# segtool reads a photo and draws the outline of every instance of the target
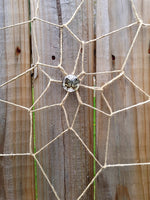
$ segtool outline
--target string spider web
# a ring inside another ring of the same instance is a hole
[[[113,164],[107,164],[108,154],[108,150],[110,134],[110,128],[111,118],[117,114],[148,103],[150,102],[150,95],[141,88],[126,75],[125,71],[125,67],[134,45],[141,30],[142,26],[149,26],[149,24],[145,24],[139,16],[134,4],[133,0],[130,0],[134,13],[136,17],[136,22],[133,23],[113,31],[98,37],[98,38],[87,41],[83,41],[79,39],[77,35],[72,32],[68,25],[72,22],[85,0],[82,0],[72,16],[67,23],[61,25],[52,23],[42,19],[38,17],[39,4],[40,0],[32,2],[36,7],[35,16],[31,20],[8,26],[0,28],[2,30],[25,24],[32,23],[32,28],[33,40],[35,45],[37,61],[31,68],[11,79],[0,85],[0,88],[14,81],[35,69],[35,72],[37,69],[47,77],[49,81],[46,87],[30,108],[20,105],[1,99],[0,98],[0,102],[2,102],[25,110],[29,112],[30,116],[30,142],[29,147],[30,151],[26,153],[20,153],[0,154],[1,157],[10,156],[29,156],[33,157],[40,169],[52,190],[57,200],[60,200],[58,193],[49,179],[47,175],[37,157],[37,155],[57,140],[68,131],[72,131],[75,136],[78,140],[84,147],[88,153],[92,156],[94,160],[100,168],[96,174],[87,186],[78,197],[77,200],[81,199],[100,174],[107,168],[134,166],[139,166],[150,165],[150,162],[143,163]],[[63,29],[67,29],[70,34],[75,38],[80,45],[76,60],[72,74],[75,74],[77,67],[81,50],[82,48],[82,66],[81,64],[82,71],[76,76],[82,81],[86,75],[94,75],[112,73],[117,73],[119,74],[104,84],[100,87],[96,86],[90,86],[80,83],[80,87],[86,88],[95,91],[100,91],[103,99],[107,106],[109,112],[106,112],[100,109],[86,103],[82,99],[80,93],[76,90],[77,101],[78,99],[78,105],[71,125],[68,118],[68,114],[64,105],[69,95],[68,91],[61,102],[56,104],[48,105],[35,109],[33,109],[34,107],[40,100],[51,86],[51,83],[58,83],[62,84],[62,81],[53,79],[45,70],[39,66],[47,67],[60,70],[64,76],[68,75],[63,66],[62,67],[63,48],[62,50],[63,42]],[[94,73],[90,72],[85,72],[84,65],[84,61],[85,45],[86,45],[101,39],[133,26],[137,24],[138,28],[135,35],[127,54],[120,70],[109,71],[97,72]],[[102,164],[85,143],[74,128],[74,125],[81,105],[95,110],[108,117],[108,123],[106,139],[106,144],[104,164]],[[56,107],[60,106],[63,110],[67,126],[67,128],[58,135],[54,139],[50,140],[47,144],[40,148],[37,152],[33,153],[32,139],[33,116],[33,112],[38,112],[52,107]],[[40,62],[40,57],[37,43],[36,36],[35,24],[36,20],[49,24],[60,29],[60,61],[58,65],[54,66],[46,64]],[[123,77],[130,82],[131,85],[148,98],[146,100],[136,104],[114,111],[112,109],[109,102],[104,94],[104,89],[111,84],[121,77]]]

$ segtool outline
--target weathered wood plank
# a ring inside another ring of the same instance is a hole
[[[82,192],[93,177],[93,160],[80,142],[75,136],[73,132],[69,131],[58,139],[37,156],[51,182],[56,190],[60,199],[76,199]],[[35,113],[36,137],[36,142],[37,150],[46,144],[67,128],[64,112],[59,106],[41,111]],[[60,32],[59,28],[40,22],[36,22],[36,35],[40,59],[40,62],[53,65],[58,65],[60,60]],[[45,1],[40,1],[39,12],[39,17],[48,21],[61,24],[62,23],[66,23],[70,18],[81,1]],[[83,40],[88,40],[94,38],[93,31],[92,5],[91,1],[86,1],[74,20],[73,20],[69,26],[74,33]],[[63,32],[63,54],[62,65],[68,74],[72,72],[79,49],[80,43],[74,39],[68,31],[64,27]],[[92,109],[90,111],[83,106],[81,108],[74,127],[89,148],[93,151],[92,134]],[[50,87],[35,107],[37,108],[43,106],[61,102],[62,99],[66,93],[61,84],[51,83]],[[56,199],[48,184],[46,183],[44,178],[39,169],[38,170],[38,195],[39,199]],[[76,93],[70,94],[64,106],[66,107],[70,125],[72,123],[78,103],[76,97]],[[35,96],[36,100],[48,83],[48,79],[38,70],[38,77],[34,80]],[[93,59],[94,45],[92,44],[85,47],[85,57],[84,61],[85,67],[85,71],[93,71],[94,67]],[[61,80],[63,79],[64,75],[57,70],[40,66],[53,78]],[[88,103],[92,105],[92,92],[82,89],[79,93],[84,92],[83,101],[88,99]],[[91,188],[85,196],[85,199],[93,199],[93,192]],[[79,64],[78,63],[76,74],[81,73],[81,59],[82,53],[80,53]],[[87,84],[92,84],[90,78],[84,82]],[[32,13],[34,13],[34,9],[37,5],[32,5]],[[35,55],[35,47],[33,43],[33,55]],[[34,56],[34,61],[36,64],[36,60]],[[87,18],[89,14],[91,17]]]
[[[65,185],[66,195],[65,199],[76,199],[81,194],[93,177],[93,159],[89,155],[87,151],[76,137],[74,137],[72,133],[68,133],[70,134],[64,138],[65,144]],[[73,20],[69,25],[69,27],[80,39],[85,41],[90,39],[94,37],[93,14],[93,2],[87,0],[82,6]],[[73,127],[91,151],[93,151],[92,124],[92,110],[88,110],[83,106],[81,106],[78,113],[77,118]],[[63,66],[68,73],[72,73],[76,58],[77,57],[80,46],[79,42],[78,42],[72,37],[68,31],[64,30],[63,47]],[[85,46],[85,54],[84,63],[85,71],[94,71],[94,61],[93,57],[94,49],[94,44]],[[65,107],[67,111],[70,124],[74,117],[77,106],[75,94],[70,94],[66,103]],[[71,8],[75,8],[79,5],[80,1],[75,2],[71,0],[68,5],[66,4],[62,4],[62,10],[63,22],[66,23],[64,17],[69,9]],[[79,92],[82,97],[83,103],[88,99],[87,103],[92,104],[92,92],[84,89],[80,87]],[[82,62],[81,62],[83,50],[81,50],[79,61],[77,67],[77,71],[74,73],[78,75],[81,71]],[[93,188],[89,188],[91,189],[84,195],[84,199],[93,199]],[[82,83],[89,85],[92,80],[88,79]],[[68,19],[72,14],[72,13],[68,11]]]
[[[108,164],[127,163],[149,162],[150,158],[148,152],[150,147],[149,144],[149,125],[150,105],[148,104],[126,111],[117,114],[111,118],[110,129],[110,133],[108,153]],[[109,168],[103,171],[99,176],[96,183],[96,199],[139,199],[149,199],[149,166],[138,167],[134,166],[135,167]],[[102,71],[120,69],[136,32],[137,27],[136,26],[126,30],[115,34],[111,37],[104,38],[103,40],[97,42],[97,71]],[[149,94],[150,94],[149,83],[149,57],[148,53],[149,45],[149,28],[142,28],[125,68],[125,72],[132,80]],[[97,1],[97,22],[102,22],[97,24],[97,36],[101,35],[133,22],[134,18],[129,1],[121,1],[105,1],[105,3],[101,1]],[[135,88],[125,77],[122,77],[113,83],[104,90],[104,94],[109,102],[114,112],[115,111],[145,100],[148,98]],[[97,155],[103,160],[105,155],[100,152],[99,149],[100,140],[105,140],[106,144],[106,135],[99,137],[97,136]],[[101,124],[102,118],[98,116],[97,121],[97,134],[98,136],[99,131],[106,134],[104,128]],[[148,1],[136,1],[136,6],[138,7],[147,9],[149,5]],[[114,77],[114,75],[101,79],[104,83]],[[150,19],[150,15],[143,15],[147,23]],[[101,84],[101,80],[98,76],[97,80],[98,84]],[[98,99],[97,106],[102,101]],[[146,12],[142,9],[143,13]]]
[[[35,113],[35,122],[36,144],[36,149],[38,150],[63,131],[67,128],[64,117],[62,107],[56,107],[48,109]],[[64,196],[64,171],[63,167],[64,163],[63,151],[64,153],[63,141],[59,141],[54,143],[52,150],[51,147],[47,148],[41,153],[37,157],[51,182],[59,195],[63,200]],[[53,26],[40,22],[35,22],[36,37],[36,41],[37,41],[40,59],[40,62],[47,64],[58,65],[59,63],[59,29]],[[35,107],[36,108],[61,102],[62,97],[65,93],[60,84],[51,83],[51,86]],[[57,10],[56,1],[40,1],[39,10],[39,17],[48,21],[58,24],[58,17]],[[41,171],[38,167],[37,170],[38,194],[38,199],[56,199],[56,198]],[[38,70],[38,77],[34,81],[35,101],[48,84],[48,78]],[[43,68],[46,72],[51,75],[52,78],[58,79],[62,79],[62,74],[57,70],[52,70],[49,68]],[[33,42],[33,59],[34,63],[37,62],[37,59],[35,47],[35,43]],[[36,4],[31,4],[31,15],[35,17]],[[31,30],[33,34],[33,29],[34,23]],[[34,41],[33,36],[32,41]]]
[[[30,68],[30,48],[29,25],[21,25],[23,26],[14,27],[4,30],[0,30],[0,84],[4,83],[24,71]],[[34,199],[34,171],[33,160],[29,158],[18,157],[10,158],[6,157],[1,159],[0,168],[0,199],[12,199],[21,200],[30,199]],[[4,103],[0,103],[0,153],[24,153],[29,152],[29,134],[30,130],[29,117],[29,113],[22,109],[14,107]],[[31,81],[30,72],[28,74],[5,86],[0,89],[0,98],[8,101],[28,107],[31,106]],[[29,18],[29,12],[28,1],[21,0],[17,0],[7,1],[0,1],[0,27],[2,27],[15,24],[19,22],[27,21]]]

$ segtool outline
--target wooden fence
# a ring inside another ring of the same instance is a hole
[[[0,0],[0,27],[5,27],[0,30],[0,153],[0,200],[31,200],[36,199],[36,189],[38,200],[53,200],[57,199],[37,164],[37,178],[34,159],[29,156],[1,156],[4,154],[29,153],[30,133],[30,116],[28,110],[17,107],[13,104],[21,105],[29,108],[32,104],[33,90],[34,86],[34,102],[40,96],[49,83],[48,77],[39,70],[34,70],[34,76],[32,71],[1,87],[7,81],[27,70],[38,61],[37,49],[40,57],[40,66],[50,77],[61,81],[64,76],[60,70],[44,66],[43,64],[55,66],[59,65],[61,53],[61,28],[47,23],[45,21],[57,24],[66,24],[82,1],[80,0],[49,0],[40,0],[38,6],[38,0]],[[102,171],[92,183],[81,199],[90,200],[135,200],[150,199],[149,189],[150,135],[150,106],[148,102],[108,117],[89,107],[81,105],[73,127],[83,142],[76,137],[73,131],[69,130],[36,156],[61,200],[76,200],[91,182],[94,176],[101,168],[94,160],[91,154],[87,151],[86,146],[92,152],[96,149],[96,157],[103,167],[106,160],[106,152],[108,146],[107,163],[108,167]],[[111,107],[113,112],[146,101],[150,93],[150,45],[149,41],[150,29],[146,24],[150,23],[150,2],[143,0],[134,0],[140,18],[146,23],[138,22],[133,25],[137,20],[135,13],[130,1],[112,0],[86,0],[68,26],[73,33],[83,41],[88,41],[130,24],[131,26],[108,36],[85,45],[84,67],[86,72],[97,73],[93,75],[85,75],[82,84],[94,87],[93,77],[96,77],[96,86],[101,86],[115,77],[118,73],[97,74],[98,72],[120,70],[124,63],[125,74],[107,86],[103,92]],[[67,129],[66,117],[62,107],[56,106],[35,112],[33,124],[33,139],[35,133],[36,151],[58,136],[62,132]],[[69,75],[75,64],[80,45],[76,38],[71,35],[68,29],[63,29],[62,66]],[[44,106],[60,103],[66,94],[61,83],[51,82],[51,85],[35,106],[34,110]],[[79,103],[75,93],[71,93],[64,104],[70,125],[72,122]],[[84,103],[93,106],[94,90],[80,86],[79,93]],[[102,95],[101,91],[96,90],[96,108],[109,112],[108,106]],[[127,61],[124,62],[141,23],[142,26]],[[81,71],[83,49],[81,49],[77,70],[78,75]],[[93,136],[94,129],[93,120],[93,113],[96,117],[96,141]],[[108,126],[110,122],[109,141],[108,140]],[[144,163],[141,165],[132,165],[132,163]],[[46,21],[34,19],[35,16]],[[28,23],[19,24],[25,21]],[[113,166],[117,164],[121,166]]]

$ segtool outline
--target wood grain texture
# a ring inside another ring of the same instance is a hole
[[[56,190],[60,199],[72,200],[77,198],[85,188],[92,178],[93,176],[93,160],[80,142],[75,136],[73,132],[69,131],[63,136],[58,139],[37,156],[47,175]],[[46,144],[67,128],[66,120],[62,108],[58,106],[35,113],[36,137],[36,142],[37,150]],[[58,65],[60,56],[60,30],[53,26],[40,22],[36,22],[36,41],[37,41],[40,58],[40,61],[47,64]],[[39,17],[48,21],[61,24],[62,23],[66,23],[70,18],[81,1],[47,1],[45,0],[40,2],[39,11]],[[86,1],[74,20],[73,20],[69,26],[81,39],[86,40],[93,38],[93,31],[92,4],[90,1]],[[74,39],[66,29],[63,29],[63,60],[62,65],[68,74],[72,72],[79,49],[80,45],[79,42]],[[75,123],[76,124],[75,129],[92,151],[92,111],[82,107]],[[66,93],[62,87],[62,84],[52,83],[50,87],[45,94],[40,100],[35,107],[37,108],[45,105],[49,105],[60,102]],[[49,199],[56,199],[54,195],[42,174],[38,168],[38,198],[46,200]],[[64,105],[67,111],[70,125],[71,125],[78,104],[75,92],[74,94],[70,94]],[[38,77],[34,80],[35,96],[36,100],[48,83],[48,78],[39,71],[38,70]],[[87,45],[85,49],[85,57],[84,62],[86,71],[93,71],[93,52],[94,44],[90,45]],[[53,78],[62,80],[65,76],[57,70],[47,68],[40,66]],[[84,93],[83,97],[83,101],[88,99],[88,103],[92,104],[92,94],[87,90],[83,90]],[[93,199],[93,192],[91,188],[85,196],[85,199]],[[81,72],[81,59],[82,53],[81,53],[79,60],[77,74]],[[36,63],[35,47],[33,42],[33,55],[35,55],[33,59]],[[32,15],[34,12],[35,5],[32,5]],[[91,80],[86,80],[85,83],[90,84]],[[87,17],[90,12],[91,18]]]
[[[30,54],[29,25],[21,25],[23,26],[14,27],[4,30],[0,30],[0,84],[4,83],[22,72],[30,68]],[[12,200],[19,200],[34,199],[34,171],[33,160],[29,158],[25,157],[16,157],[12,158],[7,157],[1,158],[0,167],[0,199],[3,200],[7,199]],[[4,103],[0,103],[0,153],[24,153],[29,152],[29,132],[30,128],[29,117],[29,113],[23,109],[17,108]],[[31,79],[30,74],[28,74],[1,88],[0,89],[0,98],[17,104],[29,107],[32,103],[31,92]],[[0,27],[2,27],[15,24],[19,22],[27,21],[29,18],[28,12],[29,13],[28,1],[20,0],[13,0],[11,1],[5,0],[0,2]]]
[[[63,131],[67,128],[63,111],[60,107],[56,107],[48,109],[35,113],[35,122],[36,144],[36,149],[38,150]],[[63,198],[64,192],[64,162],[63,151],[64,153],[63,140],[59,141],[51,146],[54,148],[47,148],[42,152],[37,157],[46,173],[49,179],[54,186],[57,191],[59,196]],[[40,62],[48,64],[57,65],[59,62],[59,29],[45,23],[39,22],[35,22],[36,34],[36,41],[37,41],[40,58]],[[55,84],[51,83],[51,86],[35,107],[36,108],[61,102],[62,97],[65,93],[62,88],[60,84]],[[39,12],[39,17],[48,21],[51,21],[58,24],[58,19],[56,1],[40,1]],[[56,198],[47,182],[40,169],[38,168],[37,172],[38,190],[38,199],[56,199]],[[45,88],[48,83],[49,79],[38,70],[38,77],[34,81],[35,101]],[[62,79],[62,74],[57,70],[51,70],[48,68],[42,68],[53,78],[58,79]],[[31,4],[31,13],[34,17],[35,14],[36,4]],[[35,45],[33,42],[33,61],[36,62],[37,60],[35,49]],[[52,56],[55,56],[55,60],[52,60]],[[32,27],[32,33],[33,31],[33,25]]]
[[[108,164],[148,162],[150,161],[149,150],[150,146],[149,141],[150,125],[149,127],[150,103],[115,115],[111,118],[108,154]],[[109,168],[103,171],[99,176],[96,183],[96,199],[98,200],[102,199],[131,200],[135,199],[139,200],[144,199],[149,199],[149,174],[150,170],[149,166],[139,167],[135,167]],[[97,41],[97,63],[96,70],[99,71],[120,69],[137,29],[137,25],[133,27],[105,38],[100,41]],[[149,60],[149,28],[145,28],[143,27],[140,32],[131,54],[125,67],[125,72],[132,80],[149,94],[150,94],[149,81],[150,81]],[[119,0],[115,1],[97,1],[97,36],[101,35],[133,22],[135,18],[129,1],[122,1]],[[125,77],[121,77],[105,88],[104,93],[111,106],[113,111],[118,110],[143,101],[147,99],[147,97],[135,88]],[[105,126],[101,124],[103,117],[97,117],[97,156],[104,162],[104,150],[100,152],[99,147],[102,141],[106,141],[106,135]],[[150,6],[148,1],[135,1],[135,5],[142,10],[144,19],[148,23],[150,19],[149,14],[144,14],[149,7]],[[115,75],[97,77],[97,84],[103,84],[115,76]],[[102,105],[101,98],[97,97],[97,106]],[[103,133],[103,136],[99,136],[99,132]]]

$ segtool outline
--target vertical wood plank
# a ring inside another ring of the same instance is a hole
[[[35,123],[36,145],[36,149],[37,151],[46,144],[67,128],[63,111],[60,106],[51,108],[35,113]],[[40,162],[50,181],[53,185],[60,198],[64,199],[64,149],[62,140],[58,140],[40,153],[37,157]],[[42,22],[34,21],[36,22],[32,26],[32,32],[33,34],[35,24],[36,39],[37,44],[40,58],[40,62],[45,64],[58,65],[60,56],[60,41],[59,39],[60,35],[59,28],[50,25]],[[56,103],[60,103],[65,93],[62,88],[61,84],[51,83],[50,87],[45,94],[35,106],[35,109],[43,106],[50,105]],[[45,20],[58,24],[58,20],[57,7],[56,1],[40,1],[39,8],[38,17]],[[38,195],[38,199],[56,199],[54,194],[40,170],[37,166],[37,173]],[[34,81],[34,85],[35,101],[46,87],[48,83],[48,78],[38,69],[38,76]],[[39,68],[40,67],[54,79],[62,79],[62,74],[57,70],[43,67],[40,64]],[[33,48],[33,62],[36,63],[37,61],[37,57],[33,35],[32,33]],[[32,0],[31,9],[31,14],[34,18],[37,4]]]
[[[65,199],[77,199],[89,183],[93,177],[93,159],[77,138],[70,132],[64,139],[65,143],[65,181],[65,185],[66,195]],[[93,2],[89,1],[85,1],[78,12],[73,20],[69,25],[69,27],[77,37],[84,41],[94,38],[94,31],[93,8]],[[83,106],[81,106],[78,113],[77,118],[73,127],[84,142],[93,153],[93,134],[92,130],[93,120],[92,110],[88,109]],[[75,62],[80,47],[80,43],[73,38],[68,31],[64,30],[63,45],[63,61],[62,65],[68,73],[72,73]],[[84,67],[86,72],[90,72],[94,70],[94,44],[89,45],[85,45],[85,50]],[[65,107],[67,111],[70,124],[71,124],[74,117],[77,106],[76,94],[70,94],[66,103]],[[74,14],[71,11],[72,8],[77,8],[77,7],[81,1],[71,1],[68,5],[62,2],[62,13],[63,23],[67,22],[66,21],[66,12],[68,17]],[[81,88],[79,88],[79,93],[82,99],[82,101],[92,105],[92,91]],[[92,186],[85,194],[82,199],[93,199],[93,189]],[[80,56],[75,74],[78,75],[81,71],[82,61],[81,63],[82,55],[83,51],[81,50]],[[92,84],[92,79],[88,78],[89,79],[83,79],[82,83],[88,85]]]
[[[42,151],[37,157],[61,200],[62,199],[77,199],[93,177],[93,160],[84,147],[76,137],[72,131],[69,131],[62,136]],[[36,140],[36,148],[38,150],[67,128],[66,120],[63,109],[60,106],[35,112]],[[46,23],[35,21],[36,38],[40,58],[40,62],[52,65],[58,65],[60,60],[60,32],[59,28],[50,25]],[[70,19],[78,5],[82,2],[80,1],[48,1],[40,1],[38,16],[43,19],[58,24],[65,23]],[[69,28],[82,40],[88,40],[93,38],[93,21],[92,14],[93,10],[91,1],[86,1],[74,20],[70,23]],[[62,66],[68,74],[72,72],[79,49],[80,44],[64,27],[63,32],[63,55]],[[75,129],[92,152],[93,150],[92,135],[92,110],[85,109],[83,105],[77,117]],[[66,93],[62,87],[62,84],[56,83],[51,83],[50,87],[44,95],[35,106],[36,108],[61,102]],[[38,169],[38,199],[56,199],[50,187],[41,173],[40,169]],[[75,92],[74,94],[70,94],[64,105],[67,112],[70,125],[72,123],[78,104]],[[38,77],[34,80],[35,98],[36,100],[48,83],[47,77],[38,69]],[[94,67],[93,59],[94,45],[93,44],[85,46],[85,56],[84,63],[86,72],[93,71]],[[39,66],[54,79],[63,81],[64,74],[59,72],[59,70],[47,68],[41,65]],[[84,92],[83,97],[83,101],[88,99],[88,103],[92,105],[92,92],[85,90],[81,90],[79,92]],[[91,188],[86,194],[85,199],[93,199],[93,192]],[[78,67],[77,74],[81,73],[81,55],[80,55]],[[33,43],[33,49],[34,61],[36,64],[35,46]],[[31,12],[33,16],[36,5],[32,4]],[[90,78],[84,82],[87,84],[92,84],[92,80]]]
[[[110,133],[108,151],[108,164],[149,162],[150,158],[148,153],[149,147],[149,125],[150,105],[148,104],[114,115],[111,119],[110,128]],[[102,172],[99,176],[96,183],[96,199],[139,199],[149,199],[149,166],[145,166],[139,167],[134,166],[130,167],[126,167],[108,168]],[[120,69],[136,32],[138,26],[136,26],[126,30],[105,38],[100,41],[97,41],[97,71],[102,71]],[[132,80],[149,94],[150,94],[149,85],[149,57],[148,53],[149,45],[149,28],[145,28],[143,27],[138,37],[127,63],[125,67],[125,74]],[[116,1],[106,1],[102,5],[102,1],[97,1],[97,22],[102,22],[97,24],[97,36],[98,36],[119,28],[122,26],[132,23],[135,19],[131,6],[130,1]],[[122,77],[105,88],[104,94],[112,107],[113,111],[118,110],[143,101],[148,98],[141,92],[136,89],[126,77]],[[102,154],[99,150],[99,144],[101,144],[101,140],[105,141],[106,145],[106,138],[105,135],[97,138],[97,153],[99,157],[104,159],[105,154]],[[106,134],[101,123],[102,118],[98,116],[97,121],[97,136],[99,131]],[[135,1],[137,7],[146,9],[149,5],[148,1]],[[98,84],[101,84],[101,79],[104,83],[106,82],[115,76],[115,74],[101,78],[97,77]],[[144,19],[148,22],[150,19],[149,15],[144,15]],[[101,103],[101,98],[98,99],[97,106]],[[146,12],[142,9],[144,14]]]
[[[25,25],[19,26],[3,30],[0,30],[0,72],[0,82],[1,84],[7,81],[30,68],[30,41],[29,36],[30,32],[29,28],[29,24]],[[34,199],[34,175],[33,160],[27,157],[2,157],[0,165],[0,199],[18,199],[16,200]],[[29,136],[30,128],[29,113],[22,109],[0,102],[0,153],[25,153],[29,152]],[[7,101],[28,107],[31,106],[32,101],[31,94],[31,77],[29,72],[28,74],[5,86],[0,89],[0,98]],[[0,27],[3,27],[25,21],[29,20],[29,12],[28,1],[19,0],[15,0],[9,1],[0,1]]]

